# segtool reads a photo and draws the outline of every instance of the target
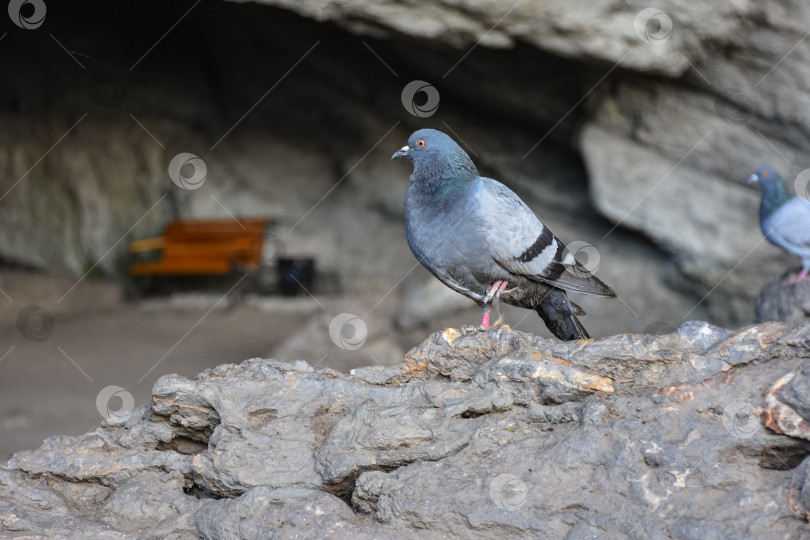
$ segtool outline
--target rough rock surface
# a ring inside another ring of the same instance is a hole
[[[810,324],[794,330],[779,322],[731,331],[691,321],[669,335],[621,335],[595,341],[562,343],[501,327],[485,332],[450,329],[432,335],[395,366],[359,368],[347,376],[330,370],[315,371],[308,363],[254,359],[211,369],[191,380],[175,375],[164,376],[154,385],[152,403],[112,417],[97,430],[79,437],[51,437],[37,450],[18,453],[0,469],[0,530],[4,536],[121,538],[128,534],[152,538],[371,537],[694,538],[801,538],[810,534],[810,459],[810,391]]]
[[[798,270],[792,270],[783,274],[772,277],[762,289],[757,299],[755,311],[755,320],[759,323],[769,321],[783,321],[795,328],[810,318],[810,281],[806,280],[787,286],[785,284],[786,280],[796,276]]]

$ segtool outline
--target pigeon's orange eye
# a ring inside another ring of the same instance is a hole
[[[426,143],[425,143],[424,139],[419,139],[416,144],[419,147],[424,147]]]
[[[763,171],[762,176],[766,178],[769,176],[769,172],[767,171]]]

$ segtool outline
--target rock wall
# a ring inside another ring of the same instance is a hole
[[[13,537],[32,534],[64,538],[144,536],[152,538],[353,537],[576,538],[598,536],[634,538],[799,538],[808,536],[809,386],[810,325],[794,330],[779,322],[731,331],[691,321],[668,335],[623,335],[590,342],[558,342],[508,329],[468,333],[453,329],[434,334],[395,366],[360,368],[345,376],[331,370],[315,371],[308,363],[255,359],[210,369],[193,379],[168,374],[156,382],[150,404],[141,407],[107,402],[107,422],[86,436],[49,438],[38,450],[18,453],[0,469],[0,531]]]
[[[353,31],[394,36],[402,34],[451,44],[461,50],[477,47],[510,48],[522,43],[580,65],[600,65],[579,91],[585,107],[573,146],[585,160],[594,206],[616,225],[638,230],[674,255],[693,292],[706,293],[711,314],[737,321],[749,321],[753,296],[767,277],[793,262],[762,241],[755,219],[758,196],[743,184],[750,172],[766,162],[780,168],[802,196],[808,195],[800,173],[809,167],[802,157],[810,147],[810,121],[806,113],[810,91],[810,44],[805,39],[810,6],[795,0],[773,8],[751,3],[688,5],[665,1],[646,3],[607,1],[598,3],[557,1],[537,3],[464,1],[434,3],[428,8],[395,1],[382,5],[328,0],[290,1],[265,0],[320,20],[334,20]],[[553,134],[541,121],[535,125],[541,142]],[[425,25],[422,16],[429,16],[431,24]]]

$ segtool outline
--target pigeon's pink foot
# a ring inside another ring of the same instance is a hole
[[[803,268],[799,274],[791,278],[787,279],[784,283],[785,286],[789,286],[793,285],[798,282],[802,281],[808,278],[808,269]]]
[[[489,319],[490,319],[491,309],[490,309],[486,311],[485,311],[482,318],[481,327],[485,329],[490,329],[491,325]]]

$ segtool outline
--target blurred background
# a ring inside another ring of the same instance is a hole
[[[208,368],[257,356],[296,359],[345,372],[360,365],[393,364],[434,330],[478,323],[480,312],[473,303],[443,287],[416,263],[405,242],[401,208],[412,165],[389,159],[415,129],[430,127],[446,131],[468,151],[481,172],[511,186],[562,240],[577,249],[576,257],[618,292],[617,300],[574,297],[589,313],[582,321],[594,337],[630,332],[668,332],[690,318],[730,327],[752,324],[754,300],[766,278],[799,263],[764,241],[757,223],[759,192],[744,182],[756,168],[770,163],[791,183],[807,165],[810,146],[810,49],[807,3],[699,2],[458,0],[432,2],[352,0],[170,1],[56,3],[45,0],[12,1],[0,29],[0,460],[19,449],[35,447],[47,434],[79,434],[102,422],[105,411],[145,403],[158,376],[175,372],[191,377]],[[514,328],[549,336],[536,313],[505,307],[501,315]],[[200,219],[219,219],[190,240],[168,226]],[[189,277],[181,267],[199,256],[218,270]],[[170,271],[172,252],[182,264]]]

